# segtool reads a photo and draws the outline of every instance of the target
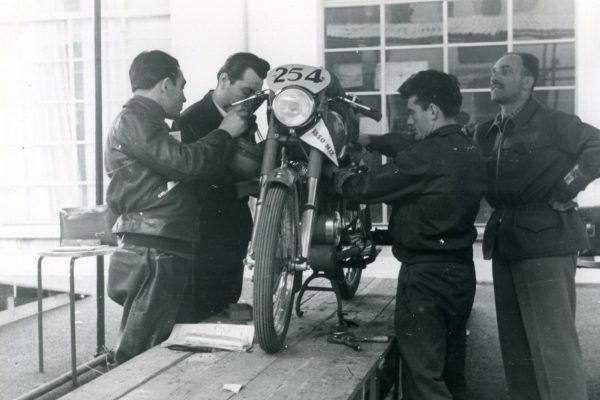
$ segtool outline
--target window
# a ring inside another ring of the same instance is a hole
[[[367,99],[368,103],[381,109],[384,116],[380,124],[360,121],[364,132],[375,134],[405,130],[407,117],[404,104],[397,92],[398,87],[412,74],[422,69],[437,69],[456,75],[460,81],[463,94],[461,124],[472,124],[492,118],[499,110],[491,101],[489,95],[489,71],[494,62],[507,51],[521,51],[533,53],[539,58],[541,70],[535,96],[551,107],[571,113],[575,112],[575,45],[574,0],[468,0],[354,1],[326,0],[324,14],[325,30],[325,65],[338,75],[346,90]],[[387,208],[379,207],[373,214],[380,223],[387,223]],[[490,208],[484,203],[476,222],[485,223],[490,213]]]
[[[4,235],[10,235],[11,228],[30,226],[19,234],[36,236],[44,225],[56,226],[60,207],[95,205],[95,127],[93,2],[82,0],[25,0],[17,2],[0,1],[0,56],[3,72],[0,76],[0,118],[3,128],[3,144],[0,151],[0,167],[3,172],[0,182],[0,227]],[[102,59],[103,125],[105,134],[113,118],[131,93],[129,86],[128,69],[133,57],[142,50],[155,49],[170,50],[169,0],[111,0],[102,2]]]

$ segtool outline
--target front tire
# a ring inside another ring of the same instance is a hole
[[[256,336],[260,346],[266,353],[274,353],[283,349],[293,307],[295,273],[292,269],[292,262],[297,258],[297,228],[295,222],[293,192],[287,187],[276,185],[268,188],[256,232],[255,248],[254,299],[255,326]]]

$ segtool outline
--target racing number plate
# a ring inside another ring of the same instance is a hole
[[[318,93],[327,87],[331,80],[331,76],[325,68],[321,68],[298,64],[288,64],[274,68],[268,72],[267,81],[268,87],[275,92],[287,86],[300,86],[315,94]]]

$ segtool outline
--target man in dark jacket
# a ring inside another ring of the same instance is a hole
[[[208,181],[204,180],[196,184],[197,200],[200,206],[200,244],[197,248],[195,266],[194,303],[194,320],[198,321],[221,311],[231,303],[236,303],[241,295],[244,266],[243,262],[252,231],[252,219],[247,197],[238,197],[235,182],[244,180],[226,168],[222,173]],[[193,104],[183,112],[178,123],[183,142],[192,143],[208,134],[220,125],[230,104],[248,97],[261,90],[264,79],[270,67],[266,61],[250,53],[236,53],[229,57],[217,75],[217,87],[206,94],[203,99]],[[256,128],[252,123],[250,129],[241,136],[248,140],[253,140],[250,136]]]
[[[435,70],[428,70],[417,73],[404,82],[399,91],[402,97],[407,100],[408,123],[416,129],[415,140],[407,140],[396,134],[388,134],[380,137],[360,135],[358,142],[391,157],[381,170],[356,175],[340,169],[335,175],[334,186],[352,201],[372,203],[385,202],[392,205],[389,227],[393,241],[393,253],[402,263],[398,281],[395,322],[396,332],[402,363],[402,389],[405,400],[466,399],[466,385],[464,373],[466,342],[466,324],[473,304],[476,280],[472,254],[472,245],[477,235],[474,223],[485,188],[484,160],[474,142],[462,133],[456,119],[463,101],[457,79],[453,76]]]
[[[486,226],[483,245],[485,259],[492,258],[494,287],[499,334],[506,378],[512,399],[587,399],[585,377],[575,323],[575,275],[577,252],[587,246],[584,226],[575,208],[574,197],[600,174],[600,132],[573,115],[550,109],[531,97],[538,75],[538,61],[533,55],[525,53],[507,53],[496,62],[491,71],[491,99],[502,108],[496,118],[478,127],[475,138],[487,159],[487,172],[490,189],[486,198],[494,210]]]
[[[236,110],[228,114],[219,126],[203,139],[191,144],[182,144],[169,134],[169,128],[164,120],[178,117],[185,99],[183,92],[185,80],[176,59],[161,51],[142,52],[134,60],[129,71],[133,94],[111,126],[104,156],[107,173],[111,180],[107,192],[107,201],[112,211],[119,216],[112,230],[121,237],[119,246],[109,261],[108,297],[124,307],[119,340],[116,351],[116,361],[122,363],[167,338],[175,322],[191,322],[190,297],[191,292],[193,243],[198,238],[197,207],[193,194],[185,185],[177,182],[213,177],[225,165],[234,152],[234,138],[247,128],[247,115],[242,111]]]

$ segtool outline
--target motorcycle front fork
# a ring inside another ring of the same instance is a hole
[[[306,201],[300,210],[301,214],[300,233],[300,253],[296,259],[292,261],[292,267],[294,271],[305,271],[309,269],[308,259],[316,217],[316,205],[318,184],[323,162],[323,156],[317,149],[310,148],[308,167],[306,172],[307,182],[307,192]],[[244,260],[244,265],[250,269],[254,268],[255,260],[255,254],[254,247],[256,231],[262,210],[262,205],[266,196],[268,185],[268,179],[272,170],[275,168],[276,159],[272,157],[268,157],[268,161],[263,159],[263,167],[261,171],[259,195],[255,205],[254,220],[251,239],[248,246],[247,254]],[[265,155],[272,154],[277,152],[277,139],[271,141],[266,143]],[[285,159],[285,151],[282,151],[282,158]],[[295,198],[296,206],[300,199]],[[287,163],[282,162],[282,167]],[[264,165],[267,163],[271,165]]]

